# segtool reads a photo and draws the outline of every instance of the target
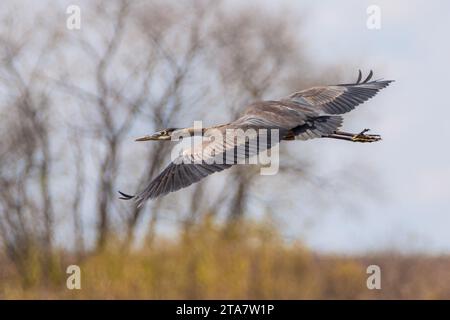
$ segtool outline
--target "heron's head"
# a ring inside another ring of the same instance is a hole
[[[137,141],[141,141],[160,140],[171,140],[172,134],[173,132],[177,130],[177,128],[169,128],[157,132],[150,135],[146,135],[138,138],[134,140]]]

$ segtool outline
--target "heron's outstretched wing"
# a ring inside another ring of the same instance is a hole
[[[292,101],[304,106],[317,108],[327,114],[341,114],[346,113],[354,109],[355,107],[376,95],[380,90],[388,86],[393,80],[379,80],[369,81],[374,73],[371,71],[364,81],[361,81],[362,77],[361,71],[359,71],[358,80],[352,84],[342,84],[336,85],[315,87],[291,94],[291,95],[283,100]]]
[[[147,200],[156,198],[189,186],[192,184],[197,182],[211,174],[221,171],[230,167],[232,165],[222,164],[184,164],[182,163],[178,164],[171,162],[144,190],[135,196],[130,197],[130,199],[134,199],[139,207]]]
[[[178,157],[174,160],[153,180],[148,185],[143,191],[134,196],[119,192],[124,200],[134,199],[139,207],[147,200],[156,198],[189,186],[214,173],[219,172],[245,160],[257,154],[264,149],[270,148],[270,143],[262,144],[258,143],[258,132],[255,130],[246,132],[245,139],[239,139],[232,135],[224,134],[224,130],[219,130],[214,133],[206,133],[204,141],[193,148],[185,148]]]

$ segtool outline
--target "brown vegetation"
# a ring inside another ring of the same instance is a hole
[[[17,298],[38,299],[239,299],[448,299],[450,295],[450,283],[446,281],[450,276],[450,258],[415,256],[403,256],[396,254],[383,254],[367,257],[349,257],[315,254],[299,243],[286,243],[277,232],[266,223],[244,222],[227,229],[207,218],[201,223],[186,231],[177,239],[157,239],[151,244],[124,254],[115,243],[102,252],[90,255],[81,260],[63,252],[55,253],[56,263],[50,284],[42,282],[42,272],[31,260],[30,276],[31,282],[24,286],[21,282],[22,277],[14,267],[2,257],[2,272],[0,276],[0,298],[13,299]],[[71,263],[78,263],[81,268],[81,290],[68,290],[65,285],[67,276],[64,269]],[[369,290],[366,286],[366,267],[372,264],[380,265],[382,272],[382,290]]]

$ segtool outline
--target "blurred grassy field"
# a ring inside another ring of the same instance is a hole
[[[113,243],[102,253],[91,254],[79,259],[63,251],[54,255],[50,273],[40,269],[32,254],[21,274],[5,259],[1,257],[0,286],[0,299],[7,299],[181,299],[394,299],[413,299],[450,298],[450,257],[403,256],[391,253],[379,254],[375,256],[355,257],[334,256],[315,254],[299,243],[286,243],[275,230],[267,225],[244,222],[225,228],[207,219],[202,223],[189,229],[177,240],[157,239],[150,244],[145,244],[141,249],[128,252]],[[366,286],[366,267],[371,264],[378,264],[382,271],[382,290],[369,290]],[[70,264],[78,264],[81,268],[81,290],[67,290],[65,268]]]

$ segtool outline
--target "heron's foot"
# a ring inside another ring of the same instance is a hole
[[[379,135],[369,135],[365,133],[371,129],[364,129],[364,130],[360,132],[360,133],[353,136],[352,137],[352,141],[355,142],[368,143],[375,142],[381,140],[381,136]]]

